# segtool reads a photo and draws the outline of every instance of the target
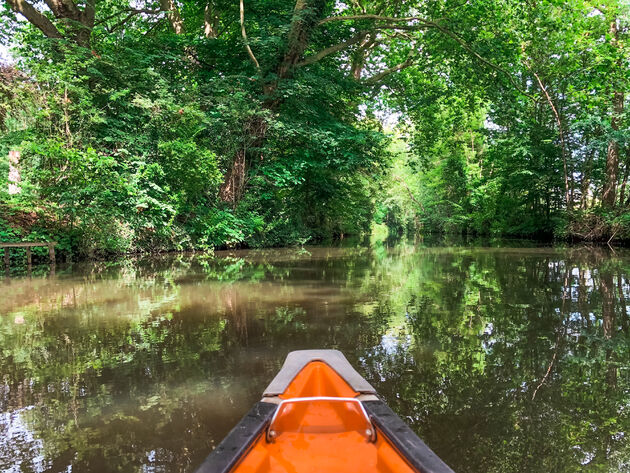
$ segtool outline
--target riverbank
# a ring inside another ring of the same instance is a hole
[[[278,251],[296,249],[314,245],[322,246],[331,244],[339,248],[360,246],[377,248],[395,246],[401,242],[408,241],[423,248],[440,246],[457,247],[484,247],[493,248],[505,246],[517,248],[531,248],[552,247],[561,248],[574,247],[607,248],[611,245],[619,247],[626,247],[630,245],[630,240],[617,237],[613,240],[572,237],[556,238],[538,235],[535,237],[514,235],[510,236],[431,232],[421,235],[393,235],[385,224],[374,224],[370,233],[339,238],[331,238],[318,240],[312,239],[287,242],[283,245],[250,245],[245,241],[230,245],[220,245],[180,246],[170,245],[161,247],[137,248],[133,251],[108,251],[102,248],[93,248],[91,254],[75,246],[79,240],[73,240],[71,233],[61,225],[52,225],[45,214],[34,212],[13,213],[12,226],[0,216],[0,241],[57,241],[57,259],[59,263],[72,262],[141,260],[157,256],[169,258],[179,255],[210,255],[223,256],[235,254],[247,254],[251,251]],[[11,272],[20,274],[26,271],[26,255],[25,250],[17,248],[11,251]],[[49,264],[49,256],[46,248],[33,248],[33,263]]]
[[[266,244],[267,240],[260,234],[249,239],[240,234],[240,238],[224,242],[211,245],[206,242],[195,242],[190,235],[179,240],[165,239],[159,242],[153,241],[144,247],[147,241],[126,242],[117,240],[115,235],[107,231],[113,227],[125,227],[124,223],[108,224],[101,228],[93,228],[87,232],[78,225],[72,225],[55,218],[54,214],[39,207],[28,207],[13,203],[0,204],[0,242],[31,241],[58,241],[57,251],[60,261],[75,260],[101,260],[136,255],[146,255],[177,252],[207,252],[243,248],[282,248],[336,241],[357,242],[368,239],[395,242],[410,237],[404,233],[396,235],[384,224],[373,224],[370,232],[342,238],[337,235],[301,236]],[[594,212],[573,213],[576,218],[560,228],[557,234],[540,234],[490,235],[460,232],[455,233],[431,232],[422,235],[417,233],[415,238],[421,238],[434,244],[473,244],[493,245],[513,242],[519,245],[525,240],[534,244],[579,243],[602,245],[628,246],[630,242],[630,220],[623,215],[601,214]],[[17,249],[12,252],[12,265],[21,266],[25,258],[24,251]],[[46,262],[48,254],[45,248],[39,249],[33,249],[34,262]]]

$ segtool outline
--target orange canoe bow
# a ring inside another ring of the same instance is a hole
[[[376,394],[374,389],[350,364],[341,352],[334,350],[302,350],[289,353],[282,368],[265,391],[262,398],[206,459],[195,473],[446,473],[454,473]]]

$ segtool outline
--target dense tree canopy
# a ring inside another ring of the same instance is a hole
[[[87,253],[238,245],[278,245],[366,232],[376,219],[396,231],[430,230],[502,234],[579,236],[586,239],[628,236],[630,152],[626,101],[629,78],[628,5],[623,0],[589,1],[379,1],[267,0],[259,2],[190,1],[58,0],[4,0],[0,40],[11,49],[15,63],[0,70],[0,174],[1,178],[0,238],[56,238],[63,250]],[[19,193],[6,194],[9,171],[19,174]]]

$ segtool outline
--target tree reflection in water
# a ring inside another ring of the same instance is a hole
[[[419,244],[365,248],[319,248],[218,253],[213,259],[188,255],[57,268],[56,274],[4,280],[0,309],[0,470],[15,471],[135,471],[191,471],[258,398],[290,350],[317,347],[340,348],[392,406],[456,472],[619,471],[630,469],[629,414],[630,319],[625,302],[630,296],[630,252],[587,248],[521,248],[429,247]]]

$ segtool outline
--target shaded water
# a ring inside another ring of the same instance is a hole
[[[56,273],[0,279],[0,472],[41,472],[188,472],[193,470],[259,397],[291,349],[339,348],[406,422],[457,472],[630,472],[630,316],[625,302],[630,299],[630,252],[595,249],[440,247],[401,245],[391,248],[316,248],[222,253],[210,258],[182,255],[163,258],[57,267]]]

